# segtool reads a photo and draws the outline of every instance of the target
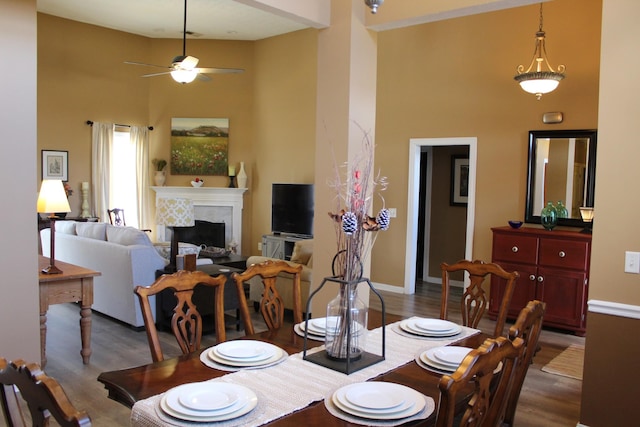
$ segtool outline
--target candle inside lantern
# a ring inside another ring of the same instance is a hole
[[[235,176],[235,166],[231,165],[228,168],[229,177],[230,176]]]
[[[89,183],[87,182],[82,182],[82,190],[88,190],[89,188]]]

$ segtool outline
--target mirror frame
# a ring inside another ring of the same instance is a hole
[[[541,220],[540,215],[534,215],[533,211],[534,185],[534,180],[536,152],[537,146],[535,141],[539,138],[589,138],[587,172],[586,193],[584,206],[594,207],[595,177],[597,137],[597,130],[590,130],[556,130],[552,131],[538,130],[533,130],[529,132],[529,154],[527,177],[525,217],[525,222],[530,223],[541,224]],[[584,223],[581,219],[569,218],[559,218],[557,226],[562,226],[583,227]]]

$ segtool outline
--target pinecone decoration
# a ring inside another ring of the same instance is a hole
[[[352,212],[345,212],[342,217],[342,227],[345,234],[350,235],[356,231],[357,227],[357,219],[356,215]]]
[[[379,211],[379,212],[376,218],[376,221],[380,227],[381,230],[387,230],[389,226],[390,221],[390,217],[388,209],[384,208]]]

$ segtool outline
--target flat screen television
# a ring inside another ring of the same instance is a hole
[[[272,186],[272,234],[290,234],[302,236],[313,236],[314,202],[314,189],[313,184],[296,184],[274,183]]]

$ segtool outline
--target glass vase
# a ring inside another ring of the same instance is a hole
[[[557,224],[557,218],[558,218],[556,209],[552,202],[547,202],[547,205],[542,209],[541,214],[541,223],[546,230],[552,230]]]
[[[569,217],[567,208],[566,207],[560,199],[555,206],[557,213],[557,218],[567,218]]]
[[[359,284],[355,281],[341,284],[339,293],[327,306],[325,349],[328,357],[335,360],[359,360],[365,350],[368,314],[368,307],[358,296],[357,288]]]

